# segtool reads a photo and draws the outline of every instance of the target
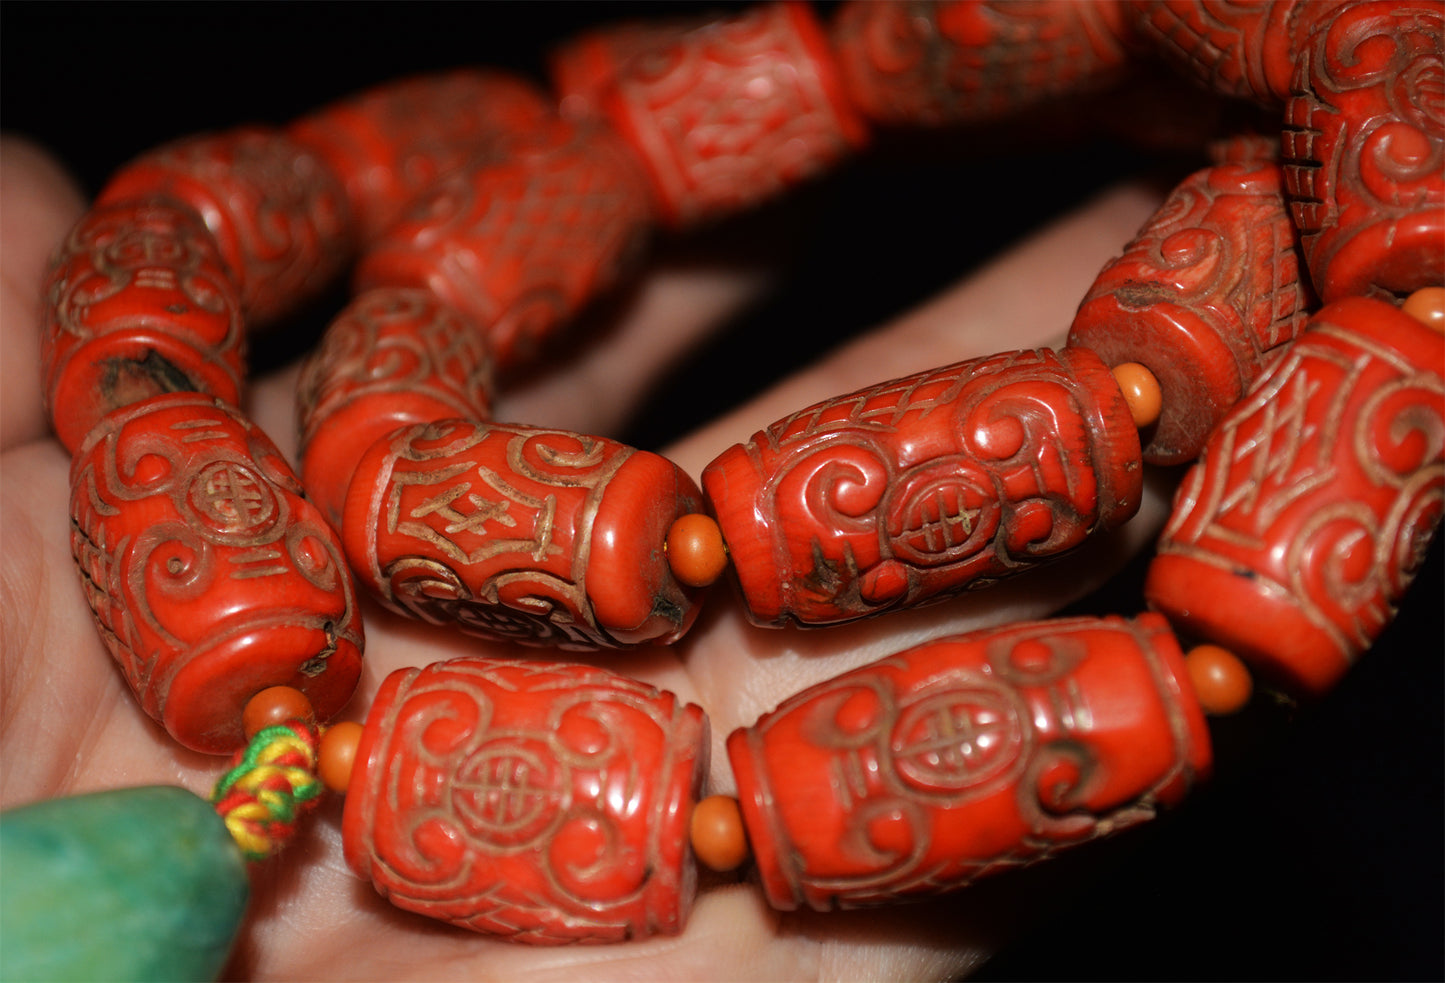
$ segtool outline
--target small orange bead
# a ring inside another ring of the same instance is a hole
[[[693,850],[699,861],[711,869],[722,872],[733,870],[747,860],[749,851],[745,829],[737,799],[728,796],[714,795],[704,799],[695,805],[690,824],[690,838]]]
[[[347,721],[330,726],[322,735],[318,755],[318,774],[324,784],[333,791],[344,794],[348,789],[357,751],[364,729],[361,724]]]
[[[1162,409],[1162,393],[1157,377],[1145,366],[1136,362],[1126,362],[1115,366],[1112,371],[1129,408],[1136,427],[1143,428],[1154,425],[1159,419]]]
[[[287,686],[272,686],[257,692],[246,704],[243,710],[243,729],[248,740],[267,727],[282,725],[293,720],[303,720],[314,723],[314,712],[311,702],[305,694],[295,688]]]
[[[1243,708],[1249,701],[1252,694],[1252,678],[1244,663],[1233,653],[1218,646],[1207,644],[1194,647],[1185,656],[1188,673],[1201,706],[1208,715],[1219,716],[1232,714]]]
[[[707,515],[693,513],[682,516],[673,522],[666,537],[667,559],[674,576],[682,583],[694,587],[705,587],[716,581],[726,568],[728,561],[727,551],[717,522]]]
[[[1445,333],[1445,287],[1426,287],[1412,293],[1402,304],[1401,310],[1437,331]]]

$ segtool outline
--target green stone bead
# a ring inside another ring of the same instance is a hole
[[[249,888],[245,862],[220,817],[205,800],[182,788],[143,787],[51,800],[5,812],[0,820],[0,978],[6,981],[115,980],[210,980],[220,974],[244,914]]]

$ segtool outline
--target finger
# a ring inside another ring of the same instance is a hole
[[[47,153],[23,138],[0,136],[0,258],[0,345],[4,383],[0,390],[0,448],[7,448],[45,434],[47,426],[43,413],[39,372],[41,328],[40,323],[41,285],[48,257],[83,210],[83,200],[74,182]]]

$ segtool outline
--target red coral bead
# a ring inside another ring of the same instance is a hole
[[[1111,372],[1091,351],[1068,349],[1012,352],[942,367],[823,402],[794,413],[718,456],[704,471],[703,484],[732,559],[750,619],[764,625],[836,623],[938,598],[1018,573],[1080,544],[1091,532],[1122,524],[1138,509],[1142,486],[1138,431]]]
[[[345,548],[361,580],[391,608],[434,623],[455,623],[468,632],[491,638],[584,649],[676,641],[698,614],[701,593],[676,581],[663,549],[669,527],[679,516],[701,510],[701,494],[688,476],[669,461],[606,439],[561,431],[467,421],[446,421],[402,430],[373,445],[361,460],[347,496],[343,528]]]
[[[71,464],[71,548],[101,634],[143,706],[181,744],[210,753],[226,753],[244,744],[243,707],[256,692],[276,684],[293,687],[308,697],[319,719],[328,719],[347,702],[360,675],[363,630],[349,571],[336,535],[302,493],[283,458],[269,439],[233,409],[199,393],[161,395],[111,413],[86,439]]]
[[[1146,598],[1180,627],[1230,650],[1264,674],[1308,695],[1325,692],[1384,628],[1440,520],[1445,490],[1445,338],[1387,303],[1354,297],[1322,308],[1305,332],[1271,367],[1219,426],[1177,493],[1174,510],[1146,579]]]
[[[362,242],[374,240],[403,210],[408,203],[443,175],[458,169],[504,134],[522,132],[542,124],[552,113],[546,97],[527,81],[500,72],[474,69],[462,69],[440,74],[414,77],[382,85],[332,104],[291,124],[287,134],[323,158],[344,185]]]
[[[1201,170],[1181,182],[1122,253],[1103,269],[1080,305],[1069,334],[1069,344],[1093,349],[1111,365],[1127,362],[1143,363],[1157,378],[1162,391],[1162,413],[1143,450],[1145,461],[1163,465],[1184,463],[1196,457],[1213,426],[1241,396],[1275,351],[1302,332],[1312,300],[1283,196],[1280,167],[1267,161],[1244,164],[1223,164]]]
[[[301,438],[301,474],[308,494],[337,529],[341,526],[347,488],[363,453],[377,440],[402,427],[460,417],[481,421],[490,418],[492,362],[479,328],[424,289],[377,288],[357,296],[330,324],[320,345],[306,361],[298,384],[297,401]]]
[[[689,805],[697,799],[707,764],[707,720],[700,708],[633,680],[588,666],[466,658],[395,672],[383,682],[368,717],[352,770],[342,825],[347,863],[395,905],[466,928],[532,944],[611,942],[681,932],[695,892],[696,872],[688,847]]]
[[[48,406],[58,438],[72,453],[107,412],[155,395],[176,391],[200,391],[236,405],[240,400],[245,378],[245,341],[239,296],[215,242],[198,214],[175,200],[148,198],[95,207],[79,222],[61,246],[48,274],[45,291],[42,369]]]
[[[643,176],[620,140],[595,123],[557,123],[508,139],[468,169],[446,176],[414,202],[369,250],[357,267],[354,286],[358,292],[386,286],[425,289],[481,327],[500,370],[522,361],[535,352],[545,338],[599,292],[614,284],[637,263],[649,228],[650,206]]]
[[[964,887],[980,876],[1026,863],[1151,818],[1159,806],[1176,804],[1211,768],[1208,728],[1191,692],[1178,644],[1161,617],[1146,614],[1138,619],[1073,619],[1009,626],[932,642],[881,660],[796,695],[726,741],[763,890],[772,906],[785,910],[806,906],[819,910],[872,905]]]
[[[100,204],[151,196],[168,196],[181,200],[201,214],[218,243],[240,292],[248,325],[263,325],[283,316],[330,284],[355,249],[350,211],[340,181],[316,155],[276,130],[245,126],[232,131],[191,137],[157,148],[123,167],[100,193]]]

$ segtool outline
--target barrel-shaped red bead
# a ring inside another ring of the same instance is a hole
[[[263,325],[282,317],[329,285],[356,248],[350,211],[341,182],[317,156],[278,131],[261,127],[242,127],[231,131],[189,137],[150,151],[118,171],[98,196],[101,204],[157,195],[177,198],[199,212],[218,243],[238,287],[249,326]]]
[[[347,488],[361,457],[370,445],[392,431],[415,424],[458,418],[486,421],[491,415],[491,359],[479,328],[424,289],[378,288],[357,296],[330,324],[320,345],[306,361],[298,386],[297,404],[301,436],[301,475],[308,494],[337,529],[341,526]]]
[[[401,217],[370,247],[358,266],[354,284],[358,292],[385,286],[427,289],[481,327],[500,368],[526,360],[552,331],[633,267],[648,233],[651,208],[644,179],[637,164],[616,136],[597,123],[556,122],[502,140],[497,155],[480,158],[470,167],[443,177],[404,211]]]
[[[773,907],[828,909],[878,904],[964,887],[980,876],[1019,865],[1153,817],[1158,806],[1175,804],[1210,769],[1211,755],[1206,721],[1193,697],[1178,644],[1161,617],[1146,614],[1138,619],[1069,619],[1012,626],[934,641],[865,666],[798,694],[727,740],[728,751],[763,889]]]
[[[1131,413],[1109,369],[1089,350],[1012,352],[934,369],[814,405],[784,418],[720,455],[704,470],[703,485],[722,531],[750,616],[758,624],[825,624],[846,621],[980,587],[1076,547],[1093,531],[1116,526],[1135,514],[1143,488],[1138,436]]]
[[[49,270],[45,289],[42,364],[47,402],[57,436],[72,453],[106,413],[154,395],[176,391],[198,391],[239,404],[245,376],[245,341],[239,296],[215,242],[198,213],[174,199],[146,198],[97,207],[82,218],[61,246]]]
[[[775,196],[800,181],[825,171],[867,140],[866,127],[844,94],[826,38],[810,7],[799,3],[772,3],[708,22],[670,37],[658,30],[643,39],[657,46],[632,55],[599,99],[604,115],[630,145],[650,177],[662,221],[683,227],[721,217]]]
[[[681,932],[693,898],[697,873],[688,845],[688,822],[707,767],[707,720],[701,709],[642,683],[589,666],[465,658],[392,673],[383,683],[370,711],[353,766],[342,822],[347,863],[396,906],[473,930],[531,944],[604,943]]]
[[[1189,462],[1198,454],[1214,425],[1243,393],[1277,349],[1300,334],[1313,301],[1284,199],[1281,170],[1277,164],[1258,161],[1217,165],[1197,172],[1181,182],[1120,255],[1105,267],[1080,305],[1069,334],[1069,344],[1093,349],[1111,365],[1134,361],[1146,366],[1159,381],[1163,399],[1160,420],[1147,434],[1143,454],[1147,462],[1166,465]]]
[[[390,82],[339,101],[298,120],[289,127],[287,134],[319,155],[342,181],[356,221],[357,231],[363,243],[378,237],[406,206],[440,176],[460,168],[504,134],[521,132],[540,124],[552,114],[547,98],[530,83],[501,72],[470,68]]]
[[[1388,300],[1445,282],[1445,121],[1441,108],[1442,79],[1445,75],[1445,7],[1430,0],[1301,5],[1310,33],[1302,40],[1283,132],[1283,159],[1292,212],[1315,288],[1324,302],[1365,294]]]
[[[402,429],[373,445],[362,459],[348,491],[342,534],[347,553],[361,580],[391,608],[434,623],[455,623],[471,634],[535,644],[584,649],[676,641],[696,618],[702,593],[675,580],[664,549],[668,529],[679,516],[701,510],[701,495],[690,478],[668,460],[606,439],[562,431],[456,420]]]
[[[1181,486],[1145,584],[1148,601],[1182,628],[1237,654],[1261,673],[1305,694],[1323,693],[1338,679],[1383,629],[1420,562],[1445,504],[1445,338],[1386,302],[1354,297],[1322,308],[1303,335],[1277,360],[1219,426]]]
[[[100,632],[146,712],[161,722],[178,742],[198,750],[224,754],[244,744],[243,709],[253,694],[274,685],[290,686],[307,695],[319,719],[327,719],[347,702],[360,675],[363,630],[350,575],[336,535],[302,493],[283,458],[271,441],[231,407],[200,394],[182,393],[154,397],[112,413],[86,439],[71,464],[71,547]]]

